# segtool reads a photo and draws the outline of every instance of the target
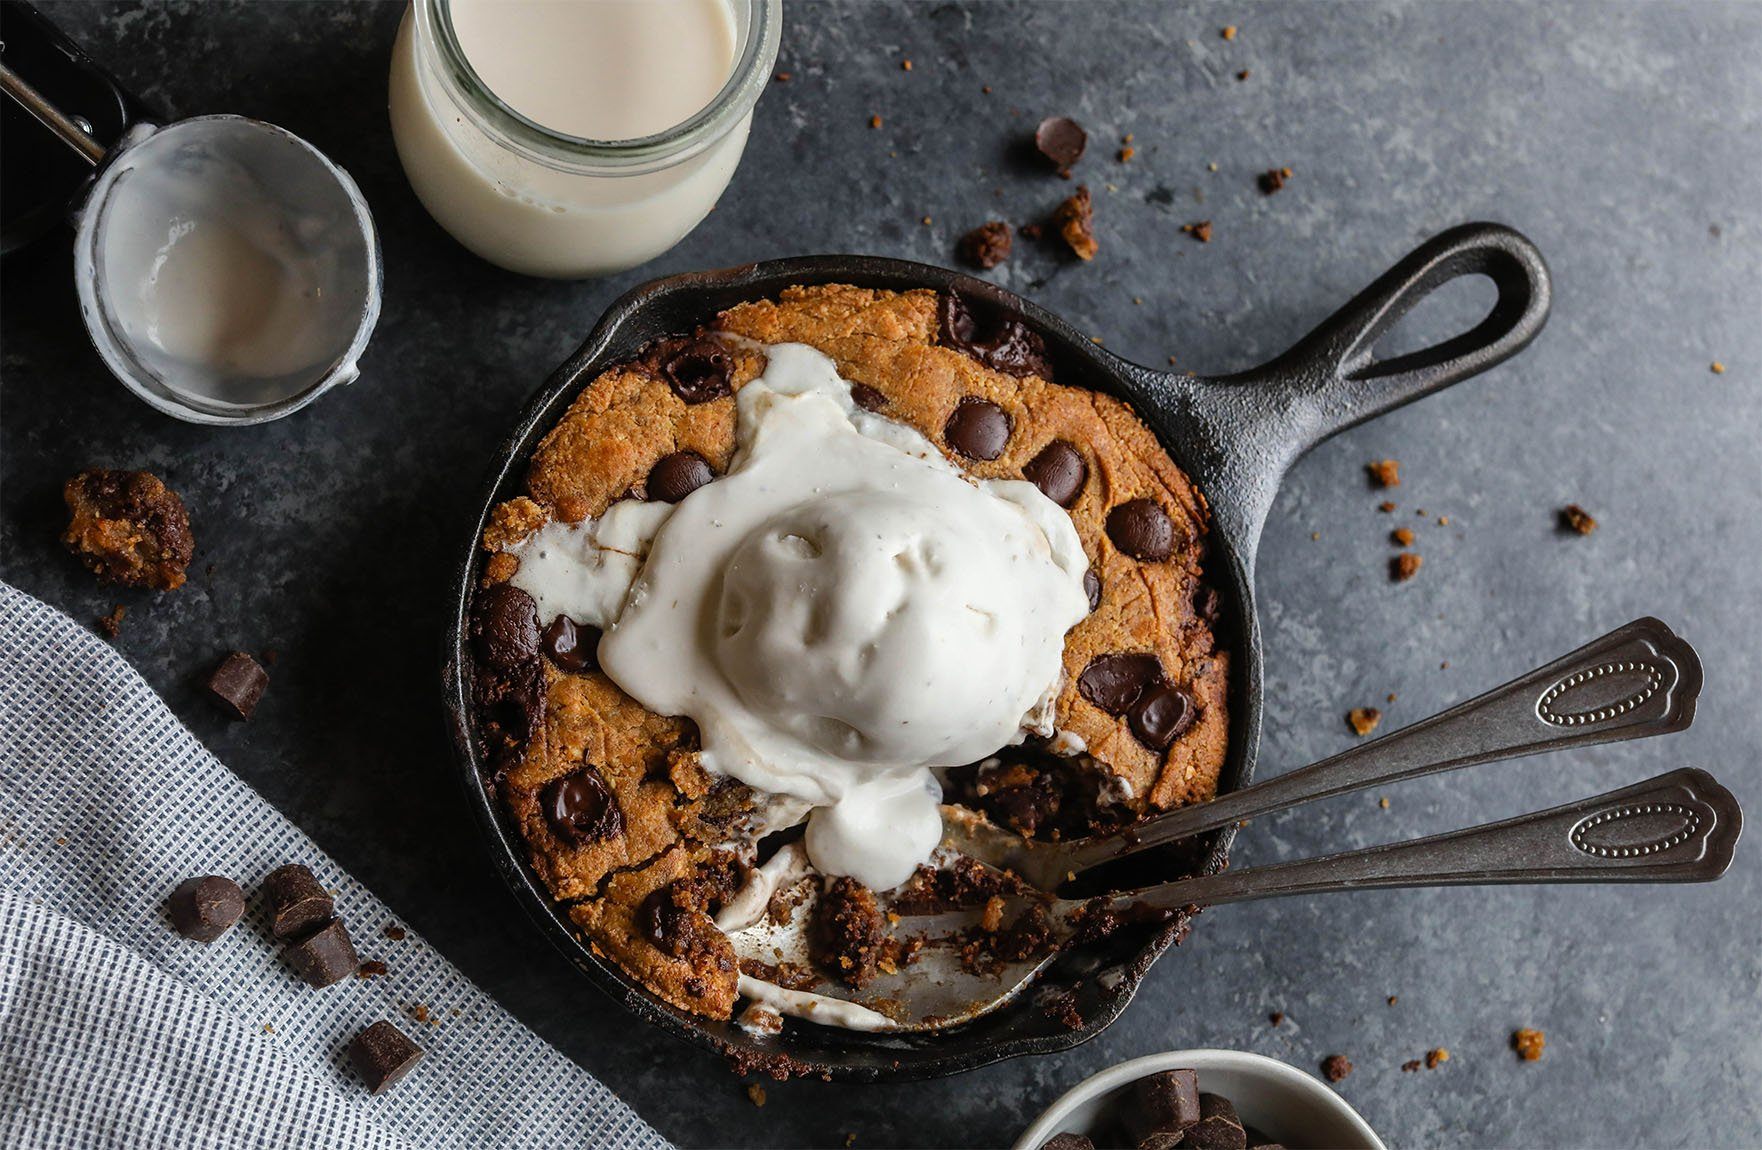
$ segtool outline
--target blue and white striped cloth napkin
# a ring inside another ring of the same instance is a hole
[[[8,1148],[157,1147],[493,1147],[498,1150],[584,1146],[620,1150],[668,1145],[609,1090],[516,1021],[415,935],[367,949],[388,959],[389,975],[314,991],[290,976],[253,913],[211,945],[190,942],[169,929],[162,907],[169,890],[194,873],[229,874],[249,891],[270,869],[289,861],[307,862],[330,889],[357,939],[374,937],[397,917],[200,745],[118,653],[59,612],[0,582],[0,1145]],[[399,1085],[372,1097],[349,1068],[345,1047],[357,1032],[380,1017],[394,1021],[425,1049],[427,1057]],[[425,1004],[435,1024],[417,1024],[407,1010]]]

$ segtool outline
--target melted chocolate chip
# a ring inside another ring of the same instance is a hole
[[[559,669],[572,674],[597,668],[597,648],[601,635],[600,629],[577,624],[566,615],[558,615],[545,629],[541,638],[542,650]]]
[[[715,478],[714,473],[707,461],[695,452],[687,450],[672,453],[661,458],[649,472],[646,483],[647,494],[650,499],[671,503],[677,503]]]
[[[1176,738],[1191,726],[1196,716],[1196,710],[1191,700],[1182,690],[1165,683],[1149,686],[1129,711],[1128,724],[1134,735],[1140,742],[1154,750],[1166,750]]]
[[[884,393],[873,387],[859,383],[851,384],[851,395],[854,402],[861,408],[867,411],[876,412],[887,406],[888,398]]]
[[[1101,601],[1102,585],[1100,577],[1092,567],[1085,571],[1083,579],[1084,589],[1088,597],[1090,611],[1092,612],[1097,609]]]
[[[732,391],[730,379],[734,362],[725,348],[713,340],[699,339],[690,342],[672,353],[664,362],[662,370],[675,394],[687,404],[698,404],[729,395]]]
[[[478,596],[471,625],[471,632],[478,659],[490,668],[505,671],[520,667],[536,658],[539,644],[539,627],[535,602],[526,592],[503,582],[483,590]]]
[[[1140,498],[1121,504],[1110,510],[1106,520],[1106,532],[1117,548],[1129,556],[1144,561],[1161,561],[1171,557],[1174,544],[1174,527],[1167,513],[1154,499]]]
[[[1115,715],[1125,714],[1148,688],[1163,681],[1163,672],[1160,662],[1154,654],[1113,654],[1100,656],[1091,661],[1079,678],[1078,685],[1081,695],[1098,708]]]
[[[582,771],[550,783],[542,793],[542,810],[557,837],[576,846],[590,845],[621,835],[625,826],[623,813],[616,796],[597,769],[589,764]]]
[[[948,293],[939,298],[939,337],[942,344],[967,354],[989,367],[1019,377],[1034,375],[1044,379],[1052,378],[1042,338],[1017,320],[1004,317],[988,330],[982,330],[961,297]]]
[[[1051,500],[1066,509],[1076,502],[1088,478],[1088,466],[1081,453],[1069,442],[1055,439],[1039,452],[1023,469],[1023,475]]]
[[[674,957],[681,957],[685,952],[688,940],[683,927],[689,911],[677,905],[674,895],[674,884],[668,884],[650,893],[637,908],[635,924],[640,933],[659,950]]]
[[[997,403],[977,397],[969,396],[961,399],[944,427],[945,439],[952,449],[967,457],[982,460],[993,460],[1000,456],[1007,445],[1013,425],[1009,415]]]
[[[1039,124],[1035,134],[1035,143],[1037,150],[1063,172],[1067,170],[1079,160],[1085,151],[1087,139],[1086,132],[1076,121],[1064,116],[1056,116],[1045,119]]]

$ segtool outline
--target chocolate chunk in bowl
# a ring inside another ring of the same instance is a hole
[[[1059,377],[1059,382],[1124,398],[1204,495],[1212,520],[1203,574],[1219,591],[1228,649],[1229,742],[1219,787],[1239,786],[1251,765],[1258,722],[1258,640],[1248,576],[1261,517],[1286,461],[1335,428],[1316,413],[1345,424],[1489,366],[1528,342],[1546,309],[1546,278],[1527,243],[1503,229],[1481,226],[1441,237],[1377,286],[1408,303],[1465,270],[1487,271],[1508,299],[1500,321],[1431,363],[1392,372],[1363,394],[1291,413],[1279,388],[1266,388],[1243,404],[1246,380],[1195,380],[1123,366],[1059,319],[996,288],[935,269],[861,258],[789,261],[661,281],[637,291],[614,307],[593,338],[533,407],[509,447],[491,501],[519,494],[525,470],[541,440],[585,385],[659,336],[688,331],[733,304],[776,298],[792,285],[848,283],[894,291],[930,288],[945,303],[931,325],[936,346],[970,345],[975,361],[1009,374],[981,356],[1022,368],[1021,349],[1041,346],[1040,368],[1015,378]],[[943,1073],[1018,1054],[1062,1048],[1093,1034],[1119,1013],[1145,967],[1183,929],[1180,922],[1129,926],[1054,961],[1042,976],[1043,988],[1068,988],[1072,1009],[1055,1018],[1014,1005],[940,1034],[898,1035],[831,1032],[791,1020],[775,1035],[759,1035],[655,1001],[638,979],[586,949],[560,920],[538,873],[528,868],[519,831],[479,787],[479,817],[498,844],[519,894],[582,966],[645,1016],[755,1067],[863,1078]],[[460,647],[451,681],[456,729],[467,762],[489,764],[492,749],[480,742],[466,672],[476,665],[468,647]],[[1138,559],[1116,548],[1099,570],[1101,609],[1124,595],[1135,568],[1170,562]],[[1179,867],[1215,867],[1221,859],[1222,835],[1193,846],[1197,857],[1140,860],[1150,878],[1168,878]],[[1015,478],[1048,437],[1039,433],[983,465],[1000,478]],[[1307,388],[1343,387],[1333,366],[1312,346]],[[461,573],[461,619],[480,585],[481,559],[475,556]],[[1185,626],[1198,595],[1184,593],[1170,611],[1169,626]],[[892,412],[904,401],[884,380],[857,380],[888,394]],[[1133,755],[1154,753],[1116,717]],[[1337,325],[1364,318],[1371,308],[1363,301],[1331,322]],[[732,387],[752,370],[738,345]],[[1104,492],[1109,504],[1148,494],[1141,490]],[[1201,722],[1217,699],[1198,698]],[[1079,500],[1095,499],[1093,477]]]

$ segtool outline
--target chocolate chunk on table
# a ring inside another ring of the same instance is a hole
[[[210,875],[191,878],[180,884],[168,898],[166,907],[174,928],[185,937],[205,943],[214,941],[239,920],[244,910],[244,895],[237,883],[227,877]]]
[[[1184,1131],[1199,1121],[1201,1116],[1197,1071],[1179,1068],[1155,1073],[1138,1080],[1131,1085],[1121,1121],[1134,1144],[1143,1144],[1154,1134],[1174,1135],[1177,1140]]]
[[[355,975],[361,964],[342,920],[334,918],[315,931],[283,948],[282,955],[306,983],[316,988],[323,988]]]
[[[301,864],[288,864],[273,871],[265,878],[260,889],[260,895],[266,907],[273,936],[282,941],[303,935],[332,918],[334,914],[334,900],[309,869]]]
[[[267,673],[249,654],[235,651],[228,655],[210,675],[205,685],[216,702],[236,719],[245,720],[250,718],[266,690],[269,680]]]
[[[1035,135],[1035,146],[1041,154],[1063,173],[1068,173],[1069,169],[1080,159],[1086,149],[1087,137],[1086,131],[1072,118],[1061,116],[1047,117],[1038,125]]]
[[[397,1083],[424,1057],[424,1051],[389,1021],[380,1020],[365,1029],[349,1045],[350,1061],[373,1094],[379,1094]]]

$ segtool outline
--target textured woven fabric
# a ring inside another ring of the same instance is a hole
[[[664,1147],[666,1143],[605,1087],[519,1024],[415,935],[386,941],[380,930],[399,919],[202,747],[119,655],[59,612],[0,583],[0,1147],[495,1147]],[[193,874],[224,873],[251,891],[266,872],[288,861],[305,861],[330,890],[363,955],[384,958],[390,974],[314,990],[290,975],[256,910],[213,944],[192,943],[169,929],[162,907],[169,890]],[[346,1045],[365,1025],[390,1019],[427,1051],[424,1061],[386,1095],[370,1096],[348,1065]],[[409,1016],[417,1003],[427,1008],[430,1023]]]

